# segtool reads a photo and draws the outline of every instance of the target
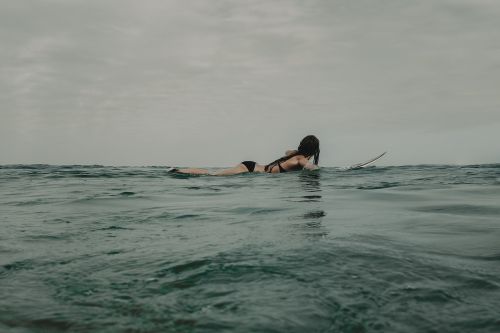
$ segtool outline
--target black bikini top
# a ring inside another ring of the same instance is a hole
[[[281,165],[282,164],[278,162],[277,164],[280,173],[284,173],[290,171],[302,170],[303,168],[302,166],[298,165],[295,167],[289,170],[284,169]],[[265,169],[270,173],[271,173],[274,166],[272,166],[269,168],[267,168],[271,165],[267,165]]]

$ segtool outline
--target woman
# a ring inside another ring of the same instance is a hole
[[[291,171],[307,169],[308,170],[313,170],[318,169],[319,156],[320,152],[319,145],[319,141],[314,135],[309,135],[302,139],[297,150],[290,150],[286,152],[286,155],[266,165],[260,165],[253,161],[245,161],[232,168],[220,170],[212,173],[204,169],[191,168],[181,169],[174,169],[170,171],[172,172],[197,175],[214,175],[219,176],[240,174],[249,172],[268,173],[281,173]],[[314,163],[309,162],[312,157],[314,158]]]

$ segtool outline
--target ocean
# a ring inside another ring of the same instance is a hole
[[[22,165],[0,165],[0,331],[4,333],[33,332],[449,332],[500,332],[500,164],[459,166],[433,165],[378,167],[347,171],[336,168],[281,174],[247,174],[225,177],[172,175],[163,167],[137,167]]]

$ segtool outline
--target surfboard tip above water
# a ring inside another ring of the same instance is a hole
[[[348,170],[355,170],[362,169],[370,165],[374,162],[378,160],[387,154],[387,150],[379,155],[364,162],[355,164],[350,166],[345,169]]]

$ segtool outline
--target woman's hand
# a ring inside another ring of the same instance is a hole
[[[310,162],[308,158],[303,157],[299,159],[299,164],[304,168],[302,169],[311,170],[316,170],[320,168],[316,165]]]
[[[308,163],[304,166],[304,169],[311,170],[315,170],[319,169],[319,166],[316,165],[310,162],[306,162]]]

